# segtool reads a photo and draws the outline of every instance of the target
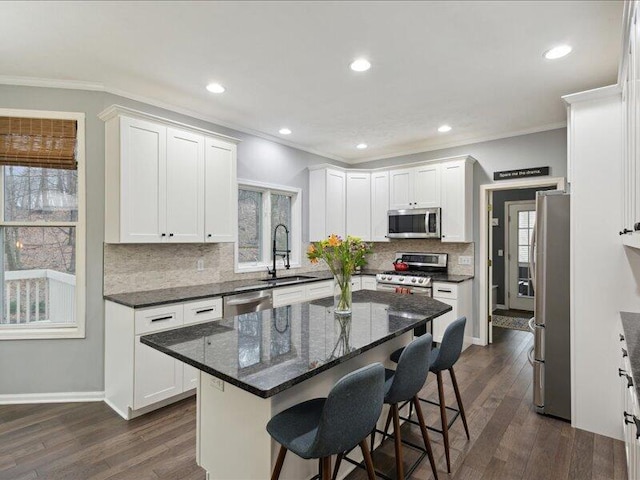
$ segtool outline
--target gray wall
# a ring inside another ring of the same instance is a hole
[[[492,226],[493,238],[492,246],[493,272],[493,285],[498,285],[497,303],[504,305],[506,289],[505,286],[505,267],[506,251],[505,236],[506,232],[505,215],[505,202],[528,200],[535,200],[535,191],[553,189],[551,187],[536,189],[522,189],[506,190],[494,192],[493,199],[493,218],[499,219],[499,226]],[[499,256],[497,251],[501,249],[504,251],[504,256]]]
[[[71,90],[0,85],[0,107],[5,108],[81,112],[86,113],[87,257],[86,313],[86,339],[38,340],[0,340],[0,365],[6,366],[0,370],[0,394],[50,393],[57,392],[94,392],[104,390],[104,317],[102,296],[103,286],[104,191],[104,124],[97,116],[103,109],[115,103],[214,131],[241,139],[238,149],[238,177],[299,187],[306,191],[308,187],[307,166],[319,163],[330,163],[346,166],[338,162],[217,125],[106,93]],[[307,199],[303,196],[303,231],[307,233],[308,211]]]
[[[461,146],[360,164],[361,168],[374,168],[462,155],[472,155],[477,161],[474,166],[474,226],[473,230],[475,243],[479,241],[479,212],[478,208],[480,185],[493,183],[493,172],[520,168],[542,166],[550,166],[550,175],[556,177],[566,177],[567,155],[566,128]],[[479,336],[478,309],[479,297],[478,282],[474,281],[474,336]],[[475,271],[478,272],[480,257],[483,253],[476,248],[475,263]]]

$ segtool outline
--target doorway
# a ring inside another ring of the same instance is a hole
[[[480,226],[479,257],[480,261],[479,278],[479,300],[480,344],[485,345],[492,343],[493,319],[497,320],[495,326],[505,326],[509,328],[526,329],[528,320],[532,317],[534,299],[529,262],[531,235],[535,221],[535,192],[542,190],[565,190],[565,178],[537,178],[526,180],[512,180],[480,186]],[[509,235],[509,214],[510,204],[513,232]],[[511,253],[511,263],[507,260]]]

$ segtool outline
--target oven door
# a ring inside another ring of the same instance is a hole
[[[425,296],[432,297],[432,289],[425,287],[418,287],[387,284],[382,283],[378,282],[376,285],[376,289],[379,291],[396,292],[399,294],[408,294],[421,295]]]
[[[440,208],[430,208],[428,209],[392,210],[388,211],[388,238],[440,238]]]

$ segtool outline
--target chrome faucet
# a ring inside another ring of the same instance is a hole
[[[285,268],[288,269],[290,268],[290,261],[289,256],[290,252],[289,243],[289,231],[285,224],[277,224],[274,229],[273,236],[272,255],[273,261],[272,270],[267,267],[268,273],[274,280],[277,274],[276,269],[276,257],[280,255],[285,263]],[[276,242],[276,235],[279,227],[283,227],[285,231],[286,241],[286,250],[278,250]]]

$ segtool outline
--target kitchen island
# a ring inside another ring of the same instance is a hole
[[[360,367],[377,361],[388,364],[389,353],[412,340],[413,330],[450,311],[450,306],[427,297],[372,291],[354,292],[352,316],[336,317],[333,313],[332,298],[324,299],[261,311],[141,337],[142,343],[167,354],[200,370],[197,400],[198,410],[197,461],[208,473],[210,479],[265,479],[270,477],[278,448],[264,428],[272,416],[292,405],[311,398],[326,396],[335,382],[344,375]],[[290,455],[285,463],[281,479],[308,479],[316,473],[317,464]]]

